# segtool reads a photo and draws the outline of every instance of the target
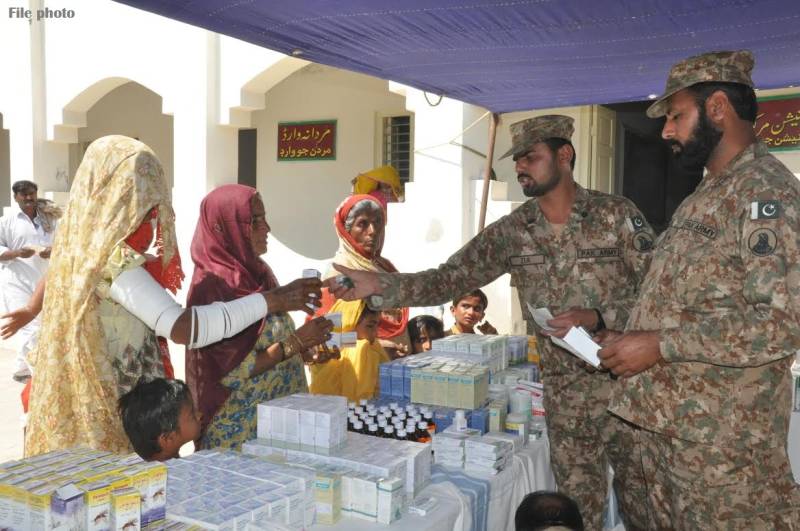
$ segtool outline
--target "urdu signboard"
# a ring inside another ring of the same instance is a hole
[[[293,122],[282,122],[278,124],[278,130],[277,161],[286,161],[336,160],[336,120],[325,120],[323,121]]]
[[[771,151],[777,151],[800,150],[800,94],[759,98],[757,117],[754,127],[757,137],[765,143]]]

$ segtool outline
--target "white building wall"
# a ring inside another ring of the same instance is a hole
[[[120,134],[139,139],[150,147],[155,152],[163,166],[169,185],[173,183],[173,136],[172,116],[162,114],[162,99],[159,95],[136,83],[131,82],[116,88],[103,97],[87,111],[86,122],[88,126],[78,129],[78,148],[101,137],[112,134]],[[82,156],[81,150],[75,150],[80,158],[70,156],[70,176],[73,176]]]
[[[10,165],[10,152],[9,131],[3,128],[3,117],[0,113],[0,210],[4,207],[10,206],[11,202],[10,198],[13,194],[11,190]]]
[[[31,61],[31,28],[27,21],[1,16],[0,21],[0,70],[3,74],[0,86],[0,113],[3,117],[3,128],[8,131],[9,141],[9,173],[7,177],[11,182],[24,179],[38,181],[33,171],[32,94]],[[12,203],[10,182],[0,187],[0,205],[6,206]]]
[[[297,252],[315,259],[328,258],[336,252],[337,242],[332,222],[335,209],[351,190],[350,182],[356,175],[380,164],[375,155],[375,145],[380,116],[406,113],[404,97],[387,92],[387,81],[318,65],[310,65],[296,72],[267,92],[265,110],[253,113],[253,124],[258,130],[257,186],[264,200],[268,219],[275,236]],[[333,119],[337,121],[336,160],[277,162],[277,130],[279,122],[294,122]]]

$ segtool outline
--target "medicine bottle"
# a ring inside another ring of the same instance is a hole
[[[428,431],[427,422],[423,421],[417,424],[417,429],[415,433],[418,442],[423,443],[427,443],[432,441],[431,435]]]

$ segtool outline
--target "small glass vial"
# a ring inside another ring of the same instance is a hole
[[[433,414],[432,412],[429,411],[423,414],[423,420],[427,423],[428,428],[427,428],[431,435],[435,434],[436,430],[436,425]]]
[[[398,440],[405,441],[407,440],[407,433],[405,429],[401,429],[397,431],[396,439]]]
[[[383,431],[384,431],[384,437],[387,438],[391,438],[391,439],[395,438],[395,430],[393,426],[386,426]]]
[[[374,424],[370,424],[368,428],[368,435],[375,436],[376,438],[379,434],[378,430],[378,426]]]
[[[431,442],[432,438],[430,433],[428,430],[427,422],[423,421],[417,424],[417,429],[415,433],[417,441],[421,443],[426,443]]]
[[[363,434],[365,433],[364,426],[363,422],[359,421],[355,421],[353,426],[353,430],[355,433],[359,433]]]

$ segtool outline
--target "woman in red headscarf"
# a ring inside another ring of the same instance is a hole
[[[408,308],[380,312],[377,328],[377,342],[360,340],[356,346],[343,349],[341,359],[324,366],[311,366],[311,392],[319,394],[338,394],[351,399],[372,397],[377,391],[378,365],[392,357],[402,356],[409,352],[409,341],[406,329],[408,320]],[[339,240],[339,249],[331,262],[353,269],[378,272],[397,272],[395,266],[381,255],[384,241],[386,217],[385,209],[379,200],[369,195],[358,194],[349,197],[340,204],[334,216],[334,224]],[[326,288],[322,288],[322,304],[316,315],[324,315],[330,311],[343,313],[343,332],[354,331],[357,319],[353,317],[362,312],[363,301],[337,301]],[[333,267],[324,276],[325,280],[339,274]]]
[[[205,347],[186,350],[186,377],[202,419],[201,439],[195,442],[198,448],[228,447],[239,448],[242,443],[256,436],[256,407],[258,403],[294,393],[307,391],[303,360],[319,362],[321,353],[311,354],[308,350],[325,342],[332,327],[331,322],[322,318],[312,319],[296,331],[289,315],[284,312],[269,312],[266,317],[250,326],[237,335]],[[225,185],[210,192],[202,202],[200,216],[191,247],[191,253],[195,266],[187,301],[188,305],[201,305],[216,301],[227,301],[263,291],[279,292],[278,282],[270,267],[259,256],[267,252],[267,237],[270,230],[261,197],[254,188],[241,185]],[[298,279],[284,288],[291,291],[293,284],[306,282],[310,279]]]
[[[385,234],[386,212],[382,204],[374,197],[364,194],[357,194],[349,197],[342,202],[337,209],[333,219],[339,242],[339,247],[332,262],[352,269],[379,272],[397,272],[396,267],[382,255]],[[409,341],[406,329],[409,312],[408,308],[401,308],[390,311],[383,311],[378,325],[378,339],[391,358],[408,353]],[[323,288],[322,305],[316,315],[323,315],[334,304],[335,300],[327,289]],[[337,271],[331,267],[322,278],[326,279],[338,275]]]

